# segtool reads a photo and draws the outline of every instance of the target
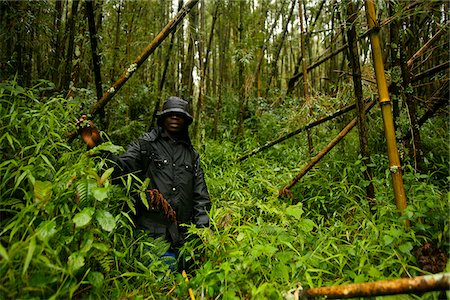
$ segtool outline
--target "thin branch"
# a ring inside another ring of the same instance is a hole
[[[327,121],[335,118],[345,113],[354,109],[356,105],[355,104],[351,104],[339,110],[332,114],[318,119],[304,126],[277,139],[267,143],[266,144],[239,158],[238,161],[242,161],[258,153],[286,140],[291,137],[296,135],[303,131],[314,127]]]

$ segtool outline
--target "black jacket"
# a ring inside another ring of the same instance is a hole
[[[199,155],[194,149],[186,132],[183,139],[173,140],[159,126],[131,143],[126,152],[121,156],[111,156],[112,160],[117,164],[114,176],[134,172],[142,179],[150,178],[149,189],[158,189],[171,206],[175,210],[178,224],[186,224],[193,223],[200,227],[209,227],[209,218],[208,214],[211,206],[209,195],[200,163]],[[163,212],[156,210],[148,209],[138,200],[136,221],[138,226],[151,232],[156,236],[168,235],[170,221],[164,218]]]

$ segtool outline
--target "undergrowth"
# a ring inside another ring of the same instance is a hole
[[[207,139],[202,152],[202,162],[213,204],[210,229],[189,228],[191,237],[180,253],[194,268],[189,270],[189,283],[179,273],[172,273],[159,257],[169,247],[164,241],[151,239],[133,226],[134,195],[144,189],[143,184],[131,176],[123,179],[123,184],[113,184],[104,160],[93,156],[78,139],[69,144],[65,134],[73,130],[81,99],[69,101],[60,97],[40,98],[39,91],[51,83],[43,82],[30,89],[24,89],[12,82],[0,84],[1,117],[0,208],[0,298],[91,298],[186,299],[190,287],[199,299],[281,299],[300,286],[306,288],[423,275],[414,255],[414,250],[425,242],[434,242],[448,253],[450,237],[448,219],[448,158],[443,150],[447,135],[429,135],[424,141],[430,172],[417,172],[407,163],[403,168],[408,207],[402,216],[395,207],[387,158],[384,152],[374,151],[371,158],[376,194],[376,210],[371,210],[366,199],[362,160],[358,155],[358,138],[355,130],[292,188],[292,198],[279,198],[278,193],[301,169],[308,160],[306,134],[301,134],[241,162],[236,162],[239,156],[273,138],[285,128],[296,128],[300,118],[281,108],[274,110],[254,110],[260,116],[248,122],[248,139],[237,144],[229,130],[223,133],[220,140]],[[339,123],[319,126],[314,131],[316,149],[320,149],[340,128]],[[437,293],[404,296],[410,298],[437,299]],[[124,149],[107,142],[103,148],[120,153]],[[143,123],[131,123],[132,128],[147,128]],[[381,126],[375,115],[371,121],[374,127]],[[113,141],[124,134],[119,131],[111,135]],[[405,227],[405,220],[412,222],[410,228]]]

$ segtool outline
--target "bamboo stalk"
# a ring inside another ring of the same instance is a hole
[[[102,96],[91,109],[90,114],[94,115],[109,102],[109,101],[120,89],[126,82],[165,39],[167,36],[175,30],[177,26],[197,3],[200,0],[189,0],[184,6],[166,25],[156,37],[146,47],[128,67],[122,74]],[[77,135],[77,131],[68,134],[69,140],[73,140]]]
[[[406,207],[406,197],[403,184],[401,166],[398,150],[396,142],[394,125],[392,111],[392,105],[389,96],[387,83],[384,72],[384,67],[382,55],[380,39],[378,30],[373,30],[370,35],[370,39],[372,47],[372,54],[380,102],[384,125],[385,135],[387,144],[389,161],[391,174],[393,181],[394,195],[397,208],[402,212]],[[366,15],[369,29],[378,28],[376,17],[374,0],[366,0]]]
[[[353,0],[347,0],[346,4],[348,11],[348,17],[347,21],[348,27],[347,34],[349,47],[348,51],[350,64],[352,69],[352,75],[354,90],[356,101],[356,107],[358,114],[358,123],[360,147],[360,151],[364,165],[366,169],[363,173],[364,179],[370,183],[366,186],[367,200],[372,211],[375,207],[375,193],[372,180],[373,178],[373,171],[369,164],[370,160],[370,154],[368,142],[368,129],[365,110],[364,107],[363,92],[361,70],[359,58],[359,53],[358,44],[356,40],[356,32],[355,23],[357,16],[357,14]]]
[[[195,298],[192,288],[189,288],[188,290],[189,296],[191,300],[195,300]],[[188,283],[189,281],[189,280],[185,271],[184,269],[182,272],[182,277],[185,278],[185,282]]]
[[[433,291],[446,290],[450,289],[450,273],[441,273],[437,274],[421,276],[413,278],[405,278],[379,281],[366,283],[361,283],[337,286],[306,289],[299,293],[299,299],[303,297],[309,298],[312,297],[324,296],[330,299],[340,298],[367,297],[372,296],[391,295],[402,294],[421,293]]]
[[[312,116],[312,107],[309,89],[307,66],[308,55],[305,50],[305,39],[307,34],[304,24],[303,0],[299,1],[299,11],[301,39],[301,52],[302,58],[303,64],[302,62],[303,76],[303,89],[306,105],[308,109],[309,116]],[[313,145],[311,129],[307,129],[307,137],[310,157],[313,153]]]
[[[331,142],[315,156],[309,161],[309,162],[291,182],[291,183],[286,186],[279,191],[279,196],[281,197],[286,196],[290,194],[290,190],[308,171],[328,153],[339,141],[343,139],[352,128],[356,125],[358,121],[357,117],[353,118]],[[375,105],[375,101],[371,101],[365,108],[366,112]]]
[[[250,157],[279,143],[284,141],[289,138],[298,134],[303,131],[314,127],[327,121],[335,118],[343,114],[352,110],[356,107],[356,104],[351,104],[339,110],[332,114],[318,119],[300,128],[281,137],[253,150],[253,151],[238,158],[238,161],[242,161]]]
[[[430,77],[439,72],[445,70],[449,69],[450,65],[450,61],[446,61],[446,62],[439,65],[433,67],[423,72],[416,75],[411,75],[411,83],[414,82],[418,81],[427,77]]]
[[[433,105],[427,110],[417,122],[417,124],[419,127],[421,126],[430,118],[442,107],[447,104],[448,106],[449,96],[448,98],[449,88],[449,82],[448,80],[444,83],[443,83],[439,89],[435,91],[435,92],[428,101],[430,101],[434,99],[437,99]],[[404,142],[408,141],[411,137],[411,131],[408,131],[402,139]]]
[[[333,52],[318,60],[311,65],[307,67],[307,71],[311,71],[313,69],[317,67],[326,61],[332,58],[338,54],[343,51],[348,47],[347,42]],[[299,79],[303,76],[303,72],[298,72],[298,67],[296,67],[294,74],[288,81],[288,87],[286,92],[286,96],[287,95],[291,94],[293,90],[296,86]],[[419,3],[419,1],[414,1],[407,5],[404,9],[403,13],[406,13],[414,9]],[[361,40],[369,35],[378,28],[370,28],[358,36],[357,40]],[[388,18],[379,23],[379,27],[385,26],[391,23],[395,18],[395,16]],[[300,64],[301,55],[299,58],[299,62]]]

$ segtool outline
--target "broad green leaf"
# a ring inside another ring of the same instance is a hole
[[[93,243],[92,246],[97,249],[103,252],[107,252],[109,250],[109,246],[107,244],[103,243]]]
[[[116,222],[113,216],[110,212],[103,210],[98,210],[96,214],[96,219],[99,224],[102,228],[104,230],[110,232],[115,228],[116,224]]]
[[[394,238],[392,236],[388,235],[384,235],[383,237],[384,245],[386,246],[392,244],[392,243],[394,240]]]
[[[34,190],[35,202],[40,202],[44,203],[48,202],[51,198],[52,194],[52,183],[49,181],[42,181],[36,180],[34,184]]]
[[[315,224],[312,220],[308,219],[303,219],[299,221],[298,226],[305,232],[309,232],[313,230],[316,225]]]
[[[91,220],[93,215],[94,215],[95,209],[91,207],[87,207],[82,210],[82,211],[78,213],[74,216],[73,221],[75,224],[77,228],[83,227],[90,223]]]
[[[25,260],[24,265],[22,272],[22,276],[24,276],[27,271],[28,268],[34,253],[36,246],[36,241],[34,237],[32,237],[28,246],[28,250],[27,255]]]
[[[373,266],[371,266],[369,270],[368,275],[372,277],[373,278],[381,278],[382,276],[382,272]]]
[[[292,205],[287,207],[286,210],[286,214],[293,217],[299,221],[303,213],[303,209],[301,204],[296,204],[298,205]]]
[[[87,231],[83,236],[83,240],[80,247],[80,252],[85,253],[87,253],[92,247],[94,240],[94,236],[92,231]]]
[[[71,254],[68,259],[68,268],[71,273],[75,272],[85,265],[85,261],[84,256],[82,253],[78,252],[75,252]]]
[[[399,248],[400,251],[405,254],[410,254],[410,253],[413,248],[413,246],[411,242],[407,242],[405,243],[400,245]]]
[[[92,191],[93,193],[94,198],[99,201],[103,201],[103,200],[107,199],[108,195],[109,188],[107,187],[93,187]]]
[[[56,224],[55,220],[47,220],[49,221],[42,222],[37,229],[37,235],[40,240],[44,242],[48,242],[49,239],[58,231],[56,228]]]
[[[240,232],[237,237],[236,240],[240,242],[241,241],[245,238],[245,233],[241,232]]]
[[[95,289],[100,288],[103,284],[104,279],[104,275],[102,273],[98,272],[91,272],[88,274],[88,278],[89,284],[90,282]]]

